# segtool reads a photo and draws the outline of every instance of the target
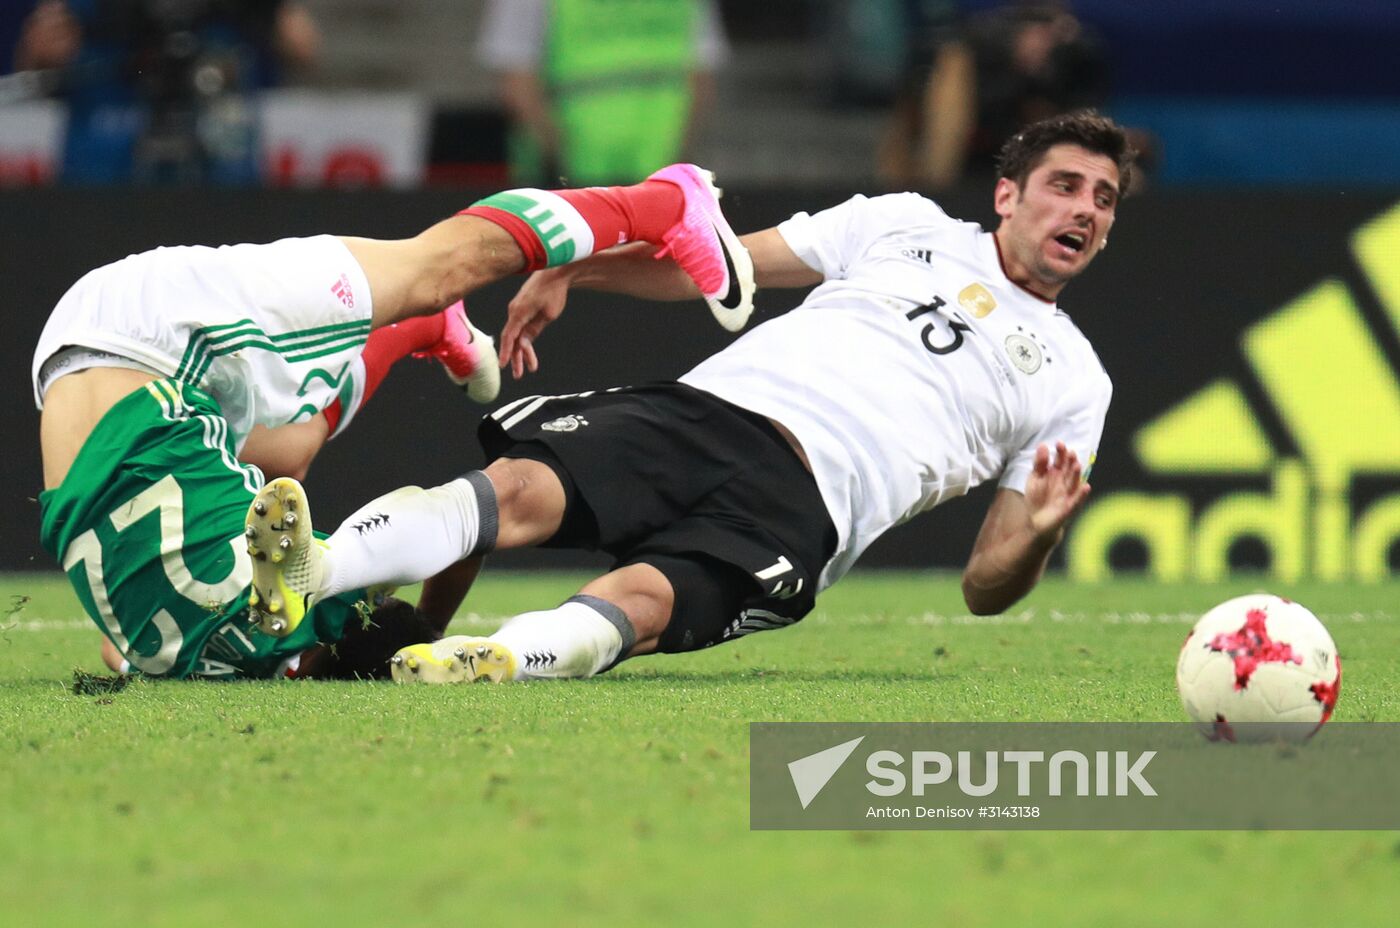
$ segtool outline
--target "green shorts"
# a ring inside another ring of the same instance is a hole
[[[136,669],[153,676],[224,678],[273,676],[292,657],[318,641],[335,642],[363,606],[363,590],[319,602],[292,635],[279,639],[259,632],[248,617],[247,596],[252,570],[243,537],[245,515],[263,475],[236,460],[227,424],[216,401],[202,391],[168,378],[145,385],[112,406],[88,437],[61,486],[41,494],[41,543],[61,564],[86,612]]]

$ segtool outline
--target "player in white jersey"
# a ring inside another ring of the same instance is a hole
[[[558,191],[516,190],[493,195],[407,240],[386,241],[325,235],[256,245],[157,248],[85,274],[59,301],[42,333],[33,363],[34,398],[42,411],[40,433],[45,489],[40,495],[41,541],[68,574],[79,601],[108,639],[108,662],[160,676],[266,676],[317,642],[335,642],[350,625],[364,592],[359,585],[322,601],[316,615],[273,592],[250,602],[248,586],[260,560],[295,570],[305,557],[244,544],[244,517],[267,472],[300,475],[328,436],[347,423],[397,358],[419,352],[436,356],[473,399],[494,400],[501,373],[489,339],[469,326],[460,297],[507,274],[564,264],[620,242],[646,241],[710,298],[722,324],[742,324],[754,288],[746,257],[720,213],[710,175],[692,165],[674,165],[635,186]],[[314,548],[308,512],[282,513],[278,522]]]
[[[396,679],[434,681],[590,676],[631,655],[700,647],[797,621],[880,533],[990,479],[999,484],[962,578],[966,605],[977,614],[1003,611],[1031,590],[1090,488],[1084,478],[1100,438],[1112,386],[1088,342],[1054,301],[1105,245],[1134,155],[1118,125],[1087,111],[1037,123],[1007,142],[993,200],[1001,222],[994,233],[948,217],[937,205],[913,193],[861,198],[743,237],[760,286],[817,286],[796,309],[759,327],[669,385],[519,400],[488,416],[480,432],[490,466],[430,492],[408,487],[372,503],[335,533],[307,591],[314,599],[365,582],[406,581],[490,549],[535,544],[601,549],[614,555],[617,566],[557,609],[516,616],[489,638],[456,637],[405,649],[393,658]],[[562,311],[569,286],[586,286],[660,300],[694,296],[693,285],[654,263],[642,248],[610,251],[583,263],[534,275],[512,303],[501,349],[517,376],[538,364],[532,341]],[[302,502],[299,487],[287,482],[264,491],[270,504]],[[365,533],[360,526],[388,514],[395,528]],[[279,538],[267,519],[249,518],[252,531]],[[426,494],[451,495],[446,507]]]

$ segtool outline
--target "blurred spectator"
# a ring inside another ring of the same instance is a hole
[[[956,21],[957,0],[823,0],[813,18],[826,44],[822,47],[823,70],[828,72],[833,101],[839,105],[887,107],[912,73],[915,60],[932,58],[917,47],[924,42],[936,43],[942,26]],[[733,28],[738,20],[732,12],[726,21]]]
[[[76,55],[81,42],[81,33],[76,19],[62,0],[41,0],[37,3],[29,4],[30,9],[19,23],[19,35],[11,51],[13,69],[17,71],[65,67]]]
[[[972,99],[970,56],[960,30],[961,22],[958,0],[900,0],[897,26],[902,35],[900,74],[887,129],[880,145],[877,161],[877,175],[894,186],[921,187],[933,161],[947,161],[947,154],[931,152],[937,140],[927,128],[939,113],[939,122],[949,119],[946,113],[959,110],[959,105]]]
[[[483,63],[501,74],[501,95],[514,125],[511,142],[511,173],[515,183],[588,185],[638,179],[671,162],[682,160],[700,117],[713,104],[713,72],[727,59],[728,47],[714,0],[489,0],[477,50]]]
[[[1070,11],[1068,3],[1051,0],[1023,0],[971,17],[961,28],[953,28],[954,15],[945,2],[941,20],[925,21],[913,37],[909,76],[880,150],[879,169],[882,179],[896,186],[946,188],[966,174],[991,173],[1002,144],[1023,126],[1059,112],[1104,105],[1108,90],[1106,62],[1097,37]]]
[[[36,4],[36,0],[9,0],[9,2],[0,2],[0,76],[6,75],[15,70],[13,60],[21,29]]]
[[[297,0],[41,0],[25,21],[14,55],[16,69],[50,71],[58,93],[68,101],[69,118],[62,176],[65,181],[82,183],[143,182],[202,182],[243,184],[257,181],[255,127],[250,95],[279,81],[283,67],[305,68],[315,60],[319,38],[311,16]]]

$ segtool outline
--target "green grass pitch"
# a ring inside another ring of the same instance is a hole
[[[1013,614],[986,621],[965,616],[953,577],[864,573],[831,590],[802,625],[692,655],[642,659],[592,681],[496,687],[433,687],[295,682],[224,684],[138,682],[111,696],[73,694],[72,670],[101,671],[96,636],[58,575],[0,576],[0,922],[9,925],[825,925],[1202,925],[1391,925],[1400,906],[1400,832],[751,832],[748,827],[747,722],[788,720],[1175,720],[1181,718],[1172,680],[1177,650],[1195,614],[1258,583],[1171,586],[1131,580],[1090,588],[1050,579]],[[1346,663],[1338,720],[1400,720],[1400,583],[1366,587],[1296,585],[1285,591],[1327,620]],[[484,577],[454,629],[485,632],[502,615],[559,601],[577,587],[578,576],[503,573]]]

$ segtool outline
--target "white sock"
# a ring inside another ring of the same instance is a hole
[[[384,584],[398,586],[426,579],[469,555],[489,552],[495,545],[498,518],[494,488],[484,473],[477,471],[434,488],[402,487],[374,500],[353,514],[331,535],[323,555],[322,598],[354,589]]]
[[[514,679],[563,678],[590,677],[610,667],[635,644],[636,636],[630,622],[617,606],[596,597],[580,594],[567,601],[556,609],[522,614],[514,617],[489,638],[509,648],[516,657],[517,665]]]

